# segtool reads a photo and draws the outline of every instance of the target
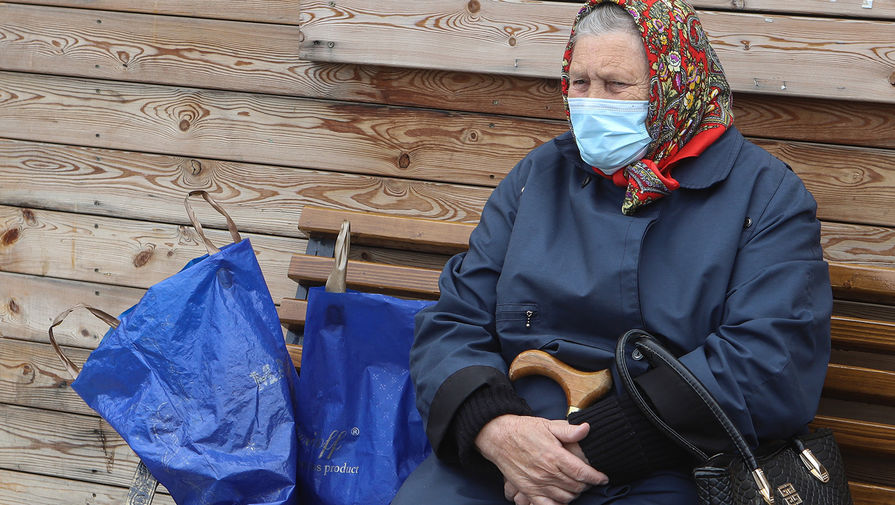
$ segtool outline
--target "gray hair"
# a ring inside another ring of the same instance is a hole
[[[571,42],[574,45],[580,37],[588,35],[595,36],[611,32],[622,32],[631,34],[641,39],[641,34],[633,17],[622,7],[614,3],[604,2],[596,6],[590,13],[580,20],[576,28],[576,32]]]

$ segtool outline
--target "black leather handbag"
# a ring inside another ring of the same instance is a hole
[[[852,501],[839,450],[830,430],[823,429],[787,440],[763,444],[753,453],[739,432],[709,392],[692,373],[651,335],[641,330],[630,330],[619,340],[616,350],[616,361],[619,374],[626,390],[640,409],[657,428],[696,457],[700,464],[693,471],[700,505],[799,505],[851,505]],[[710,455],[692,443],[664,422],[645,399],[629,373],[625,357],[625,350],[629,342],[633,343],[635,353],[641,354],[653,367],[668,367],[685,382],[708,408],[736,447],[735,452]]]

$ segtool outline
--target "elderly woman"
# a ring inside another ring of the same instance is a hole
[[[468,252],[452,258],[443,270],[439,303],[419,314],[411,364],[420,409],[435,453],[408,478],[394,504],[595,504],[695,504],[687,454],[655,430],[618,385],[606,398],[565,419],[565,397],[557,385],[544,377],[528,377],[511,384],[507,376],[508,363],[523,350],[542,349],[579,370],[612,368],[615,341],[628,329],[642,328],[658,335],[716,397],[749,442],[786,437],[803,430],[816,411],[828,358],[831,299],[827,267],[822,258],[815,201],[788,166],[743,138],[732,124],[730,92],[720,65],[693,10],[680,0],[590,0],[577,17],[565,56],[561,82],[572,130],[530,152],[494,191],[471,238]],[[629,355],[629,365],[644,393],[670,424],[708,448],[725,449],[725,439],[664,373]]]

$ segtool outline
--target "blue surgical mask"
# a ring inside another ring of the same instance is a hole
[[[646,153],[648,145],[652,140],[647,131],[645,123],[649,108],[649,101],[614,100],[591,98],[568,98],[571,121],[581,158],[587,163],[607,175],[611,175],[629,164],[642,158]]]

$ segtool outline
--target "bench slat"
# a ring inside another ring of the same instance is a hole
[[[895,303],[895,269],[830,262],[830,270],[831,282],[834,294],[838,298],[842,298],[850,300],[878,303],[891,304]]]
[[[895,457],[895,426],[865,421],[818,415],[810,425],[815,428],[829,428],[834,431],[838,444],[843,447],[883,454]]]
[[[426,252],[435,252],[447,254],[453,254],[467,250],[469,236],[475,225],[471,224],[360,212],[328,209],[317,207],[307,206],[302,211],[299,222],[299,228],[309,235],[337,235],[343,220],[349,220],[351,224],[351,243],[384,246]]]
[[[392,295],[420,297],[433,299],[439,297],[438,282],[440,270],[403,266],[388,265],[358,261],[348,261],[346,280],[349,287],[365,291]],[[289,277],[295,281],[309,281],[315,283],[325,282],[332,268],[333,258],[301,255],[294,255],[289,268]]]
[[[895,503],[895,488],[867,483],[850,481],[849,484],[853,500],[857,505],[890,505]]]
[[[848,348],[895,353],[895,323],[883,321],[876,321],[854,317],[832,316],[831,327],[833,345]]]
[[[827,396],[836,396],[853,400],[862,400],[895,404],[895,372],[831,363],[828,367],[823,393]]]

